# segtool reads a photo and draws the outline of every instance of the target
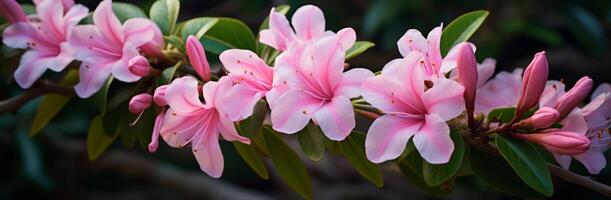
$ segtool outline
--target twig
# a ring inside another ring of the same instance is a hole
[[[356,113],[366,117],[373,120],[374,120],[381,116],[376,113],[368,111],[358,109],[354,109]]]
[[[31,88],[18,95],[2,101],[0,101],[0,115],[9,112],[13,112],[17,110],[22,106],[27,103],[31,100],[45,94],[52,93],[60,94],[65,95],[74,95],[74,90],[71,88],[54,83],[47,81],[39,81]]]
[[[580,185],[593,191],[595,191],[608,197],[611,197],[611,187],[593,180],[590,178],[574,173],[570,171],[557,166],[556,165],[548,164],[548,168],[553,175],[561,178],[568,182]]]

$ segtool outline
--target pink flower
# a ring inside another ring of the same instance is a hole
[[[546,85],[548,74],[548,65],[546,57],[544,51],[536,54],[532,61],[526,69],[523,75],[522,83],[522,87],[520,95],[514,116],[514,120],[519,118],[527,111],[533,107],[537,105]]]
[[[70,7],[68,11],[64,13],[67,8],[53,0],[43,0],[36,4],[37,16],[31,21],[27,22],[23,19],[21,7],[10,1],[3,1],[2,8],[11,9],[9,21],[15,22],[5,29],[3,33],[3,42],[8,46],[14,48],[26,49],[25,53],[22,57],[19,65],[14,75],[16,82],[23,88],[28,88],[48,69],[55,71],[62,71],[73,59],[74,50],[70,47],[66,41],[71,37],[71,33],[74,27],[78,24],[80,20],[86,17],[88,12],[87,8],[81,5]]]
[[[210,81],[211,75],[210,66],[206,57],[205,53],[204,48],[197,38],[191,35],[187,38],[186,47],[187,55],[191,64],[197,73],[204,82]]]
[[[111,9],[112,0],[105,0],[100,3],[93,15],[93,19],[94,25],[83,25],[75,27],[71,38],[69,38],[69,42],[76,52],[76,58],[83,61],[79,70],[80,76],[80,81],[75,87],[78,96],[82,98],[87,98],[99,90],[110,74],[117,79],[124,82],[134,82],[142,78],[129,70],[128,63],[131,59],[139,55],[138,48],[154,40],[158,28],[154,23],[147,19],[139,18],[133,18],[128,20],[122,25]]]
[[[289,51],[284,52],[282,57],[291,58],[278,62],[276,66],[277,74],[286,83],[287,89],[274,103],[270,103],[271,109],[271,119],[274,129],[284,133],[291,134],[303,129],[312,118],[319,125],[326,136],[332,140],[340,141],[346,138],[355,126],[354,113],[350,99],[359,96],[361,83],[374,74],[366,69],[353,69],[344,73],[344,53],[347,47],[340,36],[329,36],[320,39],[305,48],[302,52],[293,54]]]
[[[529,128],[542,129],[547,128],[551,126],[557,121],[559,120],[559,116],[560,116],[557,110],[553,108],[547,107],[543,107],[539,109],[532,115],[532,116],[516,124],[514,124],[516,128],[517,127],[525,127]]]
[[[151,66],[146,58],[142,56],[137,56],[133,58],[128,62],[128,67],[130,72],[138,76],[145,77],[143,76],[148,76],[151,70]]]
[[[487,82],[480,88],[478,88],[475,103],[475,112],[487,114],[494,109],[508,107],[513,107],[517,105],[518,99],[521,89],[522,73],[522,69],[518,68],[511,73],[503,71],[497,74],[494,78]]]
[[[463,88],[460,84],[452,80],[443,78],[434,79],[432,87],[427,89],[425,85],[426,73],[420,65],[423,55],[418,52],[413,52],[402,59],[396,59],[386,64],[380,75],[369,79],[363,83],[362,97],[368,102],[386,114],[375,120],[369,129],[365,143],[366,153],[368,159],[375,163],[379,163],[396,158],[403,152],[408,142],[412,138],[416,148],[420,154],[427,162],[435,164],[447,163],[454,149],[454,145],[450,137],[450,130],[446,122],[462,113],[464,109]]]
[[[583,99],[585,99],[592,88],[593,82],[589,77],[583,77],[578,80],[576,84],[569,91],[558,98],[555,108],[557,109],[560,114],[560,119],[562,119],[568,115]]]
[[[397,42],[398,49],[403,57],[407,57],[412,52],[416,51],[424,54],[421,64],[427,77],[433,77],[431,76],[439,77],[443,75],[456,67],[456,59],[458,52],[458,45],[451,49],[445,57],[442,57],[440,48],[442,29],[442,24],[429,32],[429,33],[425,39],[421,32],[416,29],[409,29]],[[475,45],[468,43],[472,48],[475,52]]]
[[[609,130],[611,127],[611,85],[604,83],[599,86],[592,94],[590,103],[582,108],[582,112],[587,123],[588,127],[588,131],[586,135],[589,139],[591,143],[590,148],[584,153],[574,156],[573,157],[582,163],[591,174],[598,174],[606,165],[606,160],[604,153],[610,148],[611,137]]]
[[[151,106],[153,99],[153,98],[150,94],[146,93],[142,93],[135,96],[130,100],[128,110],[133,114],[138,114],[142,112],[146,109]]]
[[[292,44],[301,45],[307,43],[311,43],[323,37],[333,35],[335,34],[330,31],[325,31],[325,20],[323,12],[318,7],[311,5],[305,5],[296,10],[292,18],[292,29],[286,17],[272,9],[269,16],[269,29],[261,30],[259,42],[268,45],[280,51],[286,51]],[[353,41],[357,37],[352,33],[355,31],[350,28],[344,28],[336,34],[344,36],[347,38],[341,39],[341,41],[350,40],[347,37],[354,37]],[[348,48],[352,46],[351,44]]]
[[[7,20],[8,22],[12,24],[20,22],[25,22],[27,21],[27,17],[25,13],[18,2],[14,0],[0,0],[0,16],[1,16]]]
[[[247,50],[232,49],[222,52],[219,58],[225,69],[229,72],[227,76],[222,78],[220,82],[227,81],[233,86],[227,91],[225,91],[226,95],[221,104],[231,120],[236,121],[242,120],[253,114],[253,110],[257,102],[273,89],[272,87],[274,76],[274,70],[269,66],[254,53]]]
[[[217,178],[221,176],[223,169],[223,156],[219,144],[219,131],[225,140],[230,141],[239,141],[246,144],[250,144],[250,140],[238,134],[233,124],[219,108],[220,98],[218,91],[225,91],[231,85],[223,85],[216,82],[207,82],[202,88],[204,103],[200,101],[198,89],[198,83],[196,79],[190,76],[175,79],[167,88],[165,98],[170,107],[166,112],[160,134],[167,144],[173,147],[181,148],[190,143],[195,157],[199,164],[202,171],[213,177]]]

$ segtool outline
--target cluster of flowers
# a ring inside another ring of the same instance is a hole
[[[489,59],[478,65],[475,56],[475,45],[465,42],[454,46],[444,58],[440,52],[442,26],[434,28],[426,38],[417,30],[410,29],[396,42],[402,57],[389,62],[377,76],[367,69],[356,68],[346,71],[345,56],[347,50],[356,42],[356,32],[351,28],[344,28],[336,33],[326,30],[323,12],[315,6],[307,5],[296,10],[290,22],[285,16],[272,9],[269,16],[269,28],[260,32],[260,42],[282,52],[276,58],[273,66],[269,66],[252,51],[233,49],[223,52],[219,58],[227,73],[217,81],[211,81],[211,72],[203,47],[196,37],[190,35],[186,44],[186,54],[200,80],[192,76],[178,77],[169,84],[157,88],[153,94],[145,93],[134,96],[129,103],[129,111],[137,115],[154,104],[162,108],[156,118],[149,151],[154,152],[157,148],[159,135],[170,146],[180,148],[190,145],[202,170],[213,177],[220,177],[223,170],[223,157],[219,144],[220,135],[225,140],[250,144],[250,140],[238,134],[233,124],[253,115],[254,106],[264,98],[271,111],[268,122],[278,132],[293,134],[304,128],[310,121],[319,126],[327,138],[337,141],[345,140],[355,126],[354,98],[361,98],[384,114],[374,121],[367,134],[365,145],[367,158],[376,164],[399,157],[411,139],[422,157],[431,164],[448,163],[454,149],[448,122],[466,114],[468,127],[473,132],[489,130],[509,131],[516,137],[538,143],[556,156],[557,162],[568,169],[572,157],[584,164],[590,173],[596,174],[607,164],[602,153],[608,148],[611,107],[611,86],[605,83],[600,85],[592,95],[590,103],[581,108],[576,107],[591,92],[593,81],[586,76],[566,93],[563,82],[547,80],[548,66],[544,52],[538,53],[525,71],[502,72],[491,79],[495,69],[495,60]],[[74,59],[81,61],[80,81],[74,88],[79,97],[86,98],[95,93],[109,76],[125,82],[136,82],[153,70],[147,59],[162,56],[161,49],[165,46],[159,28],[150,20],[139,18],[129,19],[122,24],[113,13],[110,0],[102,1],[94,12],[92,25],[77,25],[88,13],[88,9],[69,0],[35,0],[37,15],[26,16],[14,0],[2,0],[0,7],[3,16],[12,23],[3,33],[3,42],[9,47],[27,49],[15,74],[15,81],[23,88],[29,88],[47,69],[61,71]],[[491,122],[485,130],[477,116],[503,107],[516,107],[514,119],[509,123]],[[531,117],[523,118],[532,108],[537,108]]]

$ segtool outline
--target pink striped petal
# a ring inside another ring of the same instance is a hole
[[[342,95],[348,98],[354,98],[360,96],[362,83],[369,78],[373,77],[375,75],[371,71],[361,68],[355,68],[357,69],[352,69],[344,73],[341,80],[336,89],[335,93]]]
[[[369,160],[375,163],[382,163],[382,162],[394,159],[400,156],[404,150],[409,140],[419,129],[423,122],[421,119],[409,118],[401,118],[391,115],[385,115],[375,120],[369,129],[366,139],[365,144],[366,155]]]
[[[114,44],[123,44],[125,36],[122,30],[123,28],[120,22],[113,12],[112,7],[112,0],[103,0],[98,6],[94,12],[93,17],[93,21],[95,25],[99,28],[100,32]]]
[[[583,154],[575,155],[574,158],[583,164],[586,168],[590,174],[599,174],[602,169],[604,169],[606,165],[606,159],[603,153],[605,151],[601,151],[601,150],[594,147],[592,147],[584,153]]]
[[[356,126],[354,112],[352,108],[352,105],[349,99],[343,96],[336,96],[329,102],[322,106],[319,110],[315,112],[314,117],[324,134],[330,139],[336,141],[342,141],[351,133],[352,129]]]
[[[452,119],[461,114],[465,109],[465,104],[463,96],[464,87],[458,83],[450,79],[440,78],[436,80],[435,79],[433,87],[429,89],[423,94],[422,99],[423,102],[427,108],[427,113],[434,113],[438,117],[445,121]]]
[[[151,21],[147,19],[141,18],[133,18],[126,21],[125,22],[122,27],[123,34],[125,38],[124,42],[124,46],[133,47],[139,47],[153,40],[155,36],[156,32],[156,25]]]
[[[432,164],[442,164],[448,162],[454,150],[454,144],[450,137],[450,130],[448,126],[443,119],[438,116],[434,114],[429,114],[425,116],[425,121],[424,123],[418,132],[414,135],[413,140],[415,146],[418,151],[423,158],[423,159]]]
[[[349,49],[355,44],[356,40],[356,34],[353,28],[344,28],[337,32],[337,36],[341,45],[344,50],[345,51]]]
[[[311,5],[305,5],[296,10],[292,18],[292,24],[298,37],[304,40],[309,40],[321,37],[325,30],[325,20],[323,12],[318,7]]]
[[[15,48],[25,49],[30,47],[30,44],[34,43],[38,43],[39,40],[38,35],[38,31],[28,23],[24,22],[15,23],[7,27],[4,31],[2,40],[4,44],[10,47]]]
[[[313,114],[321,104],[321,100],[313,98],[313,97],[303,92],[292,90],[294,91],[289,91],[282,95],[277,101],[283,103],[276,103],[271,110],[271,119],[274,131],[275,130],[283,133],[292,134],[304,128],[310,120]]]
[[[416,29],[409,29],[397,42],[397,44],[399,51],[403,57],[407,57],[412,51],[429,52],[429,47],[428,42],[421,33],[421,32]]]
[[[108,63],[92,64],[83,62],[79,69],[79,83],[75,86],[75,90],[78,96],[82,98],[88,98],[99,90],[107,79],[111,73],[111,69],[108,65]]]
[[[222,175],[224,166],[224,162],[222,152],[218,141],[219,137],[217,133],[209,132],[206,138],[202,141],[203,143],[197,149],[193,149],[193,152],[198,163],[199,163],[200,169],[206,173],[210,176],[214,178],[218,178]]]
[[[167,88],[165,97],[166,101],[171,108],[177,112],[182,113],[190,113],[195,111],[204,107],[199,98],[198,83],[196,79],[190,76],[186,76],[174,80]]]
[[[45,59],[45,55],[43,55],[37,51],[27,51],[22,57],[19,65],[15,72],[14,77],[19,86],[23,88],[27,88],[31,87],[34,82],[45,72],[47,68],[41,65],[41,60]]]
[[[219,123],[219,129],[220,133],[225,140],[230,141],[238,141],[245,144],[250,144],[250,140],[249,139],[238,134],[238,133],[233,122],[226,117],[220,114],[219,118],[220,122]]]

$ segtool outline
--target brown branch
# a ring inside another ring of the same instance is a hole
[[[60,94],[65,95],[74,95],[74,90],[71,88],[54,83],[47,81],[39,81],[31,88],[25,91],[19,95],[0,101],[0,115],[9,112],[14,112],[33,99],[45,94],[52,93]]]

